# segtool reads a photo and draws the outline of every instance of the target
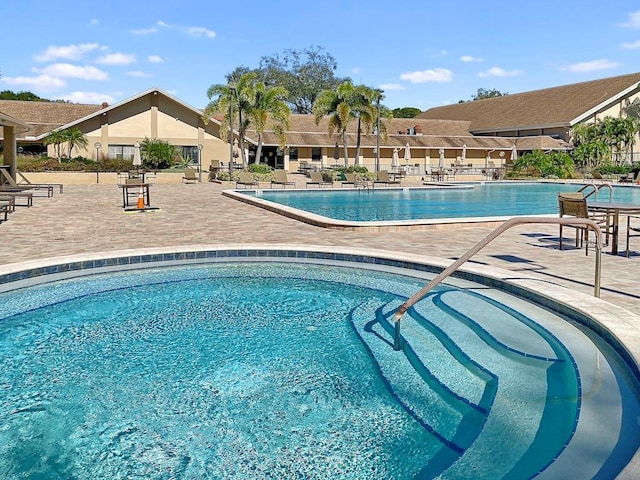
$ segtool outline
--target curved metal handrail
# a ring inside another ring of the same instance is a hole
[[[454,272],[464,263],[479,251],[504,232],[512,227],[525,224],[554,224],[576,226],[581,225],[592,230],[596,233],[594,296],[600,298],[601,253],[603,242],[601,229],[595,221],[583,218],[545,218],[515,217],[508,220],[498,227],[435,277],[425,286],[401,305],[393,315],[394,331],[394,350],[400,350],[400,321],[405,312],[412,306],[423,298],[434,288]]]
[[[582,186],[577,192],[582,192],[589,188],[593,188],[593,191],[589,192],[589,193],[584,195],[585,198],[589,198],[590,196],[595,194],[595,198],[597,201],[598,191],[606,186],[609,190],[609,202],[612,202],[613,198],[613,187],[608,183],[604,183],[597,185],[593,183]]]

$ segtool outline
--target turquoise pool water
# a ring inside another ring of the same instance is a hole
[[[421,287],[426,280],[382,271],[304,263],[238,262],[161,268],[93,275],[0,294],[0,478],[212,478],[399,479],[422,478],[467,479],[532,478],[541,470],[554,478],[567,469],[580,478],[613,478],[637,449],[639,440],[633,421],[640,412],[633,377],[611,349],[589,333],[544,309],[502,292],[458,279],[438,288],[403,319],[404,350],[393,351],[388,318],[401,301]]]
[[[367,222],[372,221],[392,221],[451,218],[490,217],[508,217],[526,215],[542,215],[547,214],[558,215],[557,193],[563,191],[575,192],[582,186],[573,184],[537,183],[516,184],[512,183],[487,183],[485,184],[473,184],[473,188],[433,189],[418,188],[402,189],[365,189],[296,191],[266,190],[250,193],[258,198],[338,220]],[[631,202],[640,204],[640,188],[628,187],[614,187],[613,200],[621,202]],[[609,201],[609,192],[606,188],[599,191],[599,200]]]

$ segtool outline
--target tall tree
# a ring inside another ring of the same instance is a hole
[[[247,112],[249,123],[257,133],[258,137],[258,142],[256,154],[256,163],[260,162],[262,152],[263,134],[270,120],[282,148],[286,142],[286,133],[289,128],[289,123],[290,109],[285,101],[288,92],[285,88],[276,86],[272,87],[267,87],[263,82],[259,82],[254,85],[252,102]]]
[[[64,130],[64,139],[67,144],[68,148],[68,159],[71,160],[74,147],[79,147],[86,148],[88,144],[88,140],[81,130],[77,128],[69,128]]]
[[[282,86],[288,91],[287,102],[295,113],[308,114],[312,113],[313,105],[322,90],[334,90],[337,86],[346,81],[350,81],[349,77],[341,78],[336,76],[337,64],[336,60],[320,46],[311,46],[302,50],[285,50],[283,54],[262,57],[258,68],[252,70],[243,66],[237,68],[227,76],[227,81],[235,82],[244,74],[250,72],[256,73],[258,80],[263,82],[267,87]]]
[[[259,135],[259,143],[256,161],[259,161],[262,147],[262,135],[270,120],[274,129],[281,139],[283,146],[285,142],[286,132],[289,127],[289,117],[290,111],[285,100],[288,92],[282,87],[268,87],[262,82],[257,81],[258,75],[254,72],[248,72],[239,76],[234,84],[224,85],[214,85],[210,87],[207,94],[212,100],[205,109],[205,122],[213,114],[222,114],[226,117],[222,127],[221,137],[226,138],[229,128],[229,106],[238,120],[238,133],[243,165],[247,164],[244,147],[247,129],[253,127]]]
[[[371,104],[377,99],[379,92],[365,86],[355,86],[349,81],[341,84],[334,90],[325,90],[321,92],[313,106],[313,114],[318,125],[324,116],[328,116],[328,130],[330,135],[337,131],[341,134],[344,151],[345,166],[348,166],[348,149],[346,133],[349,122],[358,119],[358,145],[360,140],[361,127],[363,123],[369,128],[376,117],[375,107]]]
[[[63,130],[54,130],[47,135],[44,139],[44,145],[54,145],[55,150],[57,159],[60,164],[62,155],[61,152],[61,147],[65,140],[65,134]]]
[[[392,110],[393,118],[413,118],[423,112],[419,108],[411,107],[405,107],[401,108],[397,108]]]

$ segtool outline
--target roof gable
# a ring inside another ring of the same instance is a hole
[[[576,123],[582,116],[618,99],[620,93],[635,89],[639,91],[640,73],[624,75],[521,93],[433,108],[419,114],[416,118],[452,120],[467,120],[471,122],[470,132],[497,131],[560,126],[569,127]]]

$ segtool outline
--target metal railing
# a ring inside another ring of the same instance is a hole
[[[515,226],[527,224],[553,224],[573,226],[582,226],[593,230],[596,234],[594,296],[600,298],[601,256],[603,242],[601,229],[595,221],[582,218],[535,218],[515,217],[505,222],[470,249],[466,253],[435,277],[425,286],[401,305],[393,315],[394,333],[394,350],[400,350],[400,321],[405,312],[416,303],[422,299],[433,289],[454,272],[474,255],[507,230]]]
[[[605,187],[609,188],[609,202],[613,201],[613,187],[608,183],[597,184],[589,184],[585,185],[578,190],[578,192],[584,192],[587,188],[592,188],[593,190],[589,192],[584,194],[585,199],[591,197],[589,196],[595,195],[595,200],[597,200],[599,190]]]

